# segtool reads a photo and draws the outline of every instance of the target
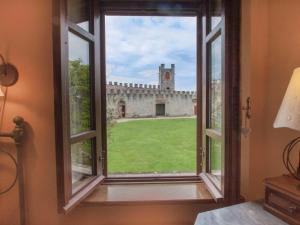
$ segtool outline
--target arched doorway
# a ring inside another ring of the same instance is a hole
[[[125,118],[126,116],[126,105],[124,101],[120,101],[118,104],[118,110],[119,118]]]

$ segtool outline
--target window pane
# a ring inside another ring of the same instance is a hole
[[[68,0],[68,17],[70,21],[76,24],[87,31],[89,31],[90,19],[90,10],[91,4],[89,0]]]
[[[221,167],[222,153],[221,155],[222,150],[222,146],[220,141],[210,138],[209,139],[209,147],[210,157],[209,155],[210,163],[210,172],[213,176],[214,174],[216,178],[221,179]]]
[[[210,128],[220,131],[221,131],[222,125],[222,57],[221,40],[221,36],[220,36],[211,43],[211,49],[210,72],[211,70],[210,79],[210,94],[209,92],[210,100],[210,110],[209,114],[210,120]]]
[[[92,175],[92,140],[88,140],[83,142],[74,144],[71,147],[71,152],[72,172],[72,184],[73,188],[77,186],[80,182],[89,177]]]
[[[221,21],[221,8],[222,0],[212,0],[214,1],[210,1],[210,25],[212,31]]]
[[[88,42],[84,40],[69,32],[69,91],[70,113],[70,127],[71,135],[77,134],[84,131],[90,130],[91,126],[91,97],[90,66],[90,47]]]

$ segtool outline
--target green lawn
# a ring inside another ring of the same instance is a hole
[[[159,173],[192,172],[196,172],[196,119],[186,118],[188,119],[171,119],[149,120],[138,120],[115,124],[108,133],[109,133],[108,142],[108,170],[109,174],[120,174]],[[215,157],[219,154],[213,154]]]

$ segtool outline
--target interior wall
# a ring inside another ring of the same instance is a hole
[[[19,71],[20,79],[16,85],[9,88],[5,109],[2,114],[3,120],[1,131],[8,131],[14,128],[12,121],[14,116],[19,115],[25,118],[27,124],[26,129],[28,133],[22,148],[23,158],[25,185],[26,218],[27,225],[139,225],[143,224],[168,225],[190,225],[194,223],[198,212],[209,209],[213,206],[193,204],[129,206],[79,207],[67,215],[57,214],[56,170],[54,128],[54,106],[52,50],[52,0],[27,0],[25,5],[23,0],[11,0],[9,1],[0,1],[0,54],[3,54],[6,60],[15,64]],[[18,225],[18,190],[17,186],[7,194],[0,197],[0,225]],[[0,155],[0,189],[10,182],[14,174],[14,169],[11,163],[4,155]],[[15,154],[16,150],[11,140],[0,138],[0,147]],[[0,108],[4,100],[0,99]]]
[[[265,165],[265,151],[262,150],[266,148],[265,137],[265,116],[266,98],[264,98],[266,78],[267,79],[268,52],[269,14],[269,0],[242,0],[242,9],[241,54],[241,96],[242,106],[246,106],[246,98],[251,97],[251,119],[247,121],[245,126],[245,111],[242,112],[242,126],[246,128],[250,129],[247,136],[241,135],[242,144],[241,155],[241,193],[247,200],[261,198],[263,193],[263,188],[262,184],[263,180],[266,176]]]
[[[28,0],[25,5],[23,0],[12,0],[8,1],[0,1],[0,15],[0,51],[7,59],[18,67],[20,74],[20,78],[17,84],[9,89],[6,107],[3,116],[2,132],[13,128],[12,119],[15,115],[23,116],[27,122],[28,133],[25,144],[22,150],[24,158],[25,192],[27,211],[27,224],[34,225],[69,225],[84,224],[88,225],[131,224],[162,224],[192,224],[198,211],[204,210],[198,205],[175,205],[135,207],[109,206],[94,208],[78,208],[67,216],[57,214],[56,199],[56,184],[54,130],[53,78],[52,63],[52,9],[51,0]],[[298,134],[287,129],[273,129],[272,124],[290,78],[293,69],[300,65],[300,32],[296,31],[300,18],[300,0],[242,0],[242,100],[243,104],[247,96],[251,96],[253,103],[251,125],[252,132],[247,138],[243,137],[242,162],[242,192],[247,199],[255,199],[263,197],[263,186],[262,182],[265,177],[279,175],[285,171],[281,163],[281,151],[287,141]],[[0,225],[18,225],[18,202],[17,188],[15,188],[5,196],[0,196]],[[0,176],[4,183],[13,177],[13,167],[4,156],[0,156],[1,164]],[[15,153],[13,145],[5,139],[1,139],[1,147]],[[0,99],[0,107],[4,101]]]
[[[284,167],[281,158],[282,151],[285,145],[293,138],[299,136],[299,132],[292,131],[286,128],[278,129],[273,129],[273,123],[279,108],[293,71],[295,68],[300,66],[300,33],[297,29],[300,19],[300,1],[296,0],[243,0],[242,13],[242,41],[241,46],[242,52],[241,56],[242,64],[242,103],[244,104],[246,96],[250,96],[252,100],[252,117],[250,122],[251,132],[248,138],[242,137],[242,181],[241,185],[242,193],[248,200],[263,198],[264,194],[263,180],[267,177],[279,176],[287,172]]]
[[[277,0],[272,4],[270,5],[269,26],[269,53],[268,76],[268,81],[266,84],[266,93],[267,109],[266,113],[268,116],[266,119],[266,130],[267,138],[266,140],[268,148],[266,148],[266,153],[268,160],[267,172],[268,176],[276,176],[286,171],[281,160],[282,150],[287,143],[294,138],[298,137],[300,133],[287,128],[273,129],[272,125],[276,117],[279,108],[288,85],[294,69],[300,66],[300,31],[296,28],[299,26],[300,16],[300,2],[296,0],[289,0],[288,2]],[[298,154],[294,154],[294,159],[298,162]],[[281,162],[277,164],[271,163],[278,161],[278,158]]]

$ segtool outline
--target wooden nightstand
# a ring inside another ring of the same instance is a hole
[[[300,185],[300,182],[293,178],[289,176],[284,175],[282,176],[273,178],[269,178],[265,180],[265,198],[264,209],[277,216],[290,224],[295,225],[300,225],[300,192],[297,188],[298,185]]]

